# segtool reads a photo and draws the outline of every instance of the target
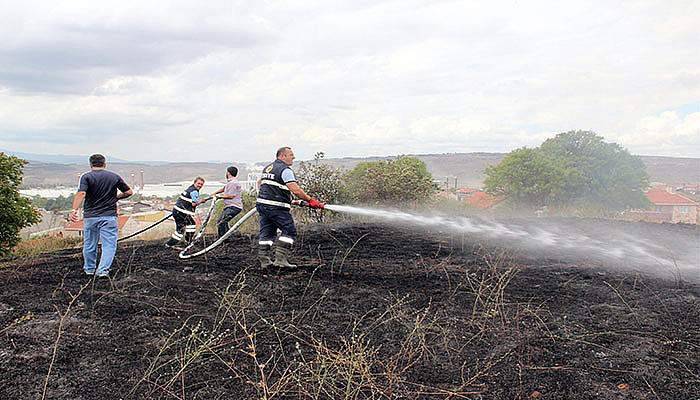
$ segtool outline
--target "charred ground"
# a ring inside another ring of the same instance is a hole
[[[256,269],[255,237],[241,236],[204,257],[185,263],[159,243],[130,243],[119,250],[113,282],[93,284],[82,272],[80,251],[66,251],[6,264],[0,271],[0,399],[46,398],[61,399],[128,398],[307,398],[660,399],[695,399],[700,394],[700,310],[698,285],[677,280],[664,280],[634,272],[612,272],[591,263],[543,259],[481,246],[468,237],[447,237],[430,232],[372,224],[313,225],[301,231],[295,258],[305,268],[293,273],[262,273]],[[195,266],[194,272],[181,272],[184,265]]]

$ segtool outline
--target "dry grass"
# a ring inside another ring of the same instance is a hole
[[[29,257],[45,253],[79,246],[82,242],[82,238],[77,237],[67,238],[51,236],[44,236],[38,238],[21,241],[13,250],[13,255],[19,257]]]
[[[150,366],[132,392],[154,397],[188,398],[189,391],[187,375],[195,370],[223,368],[260,399],[292,398],[321,399],[465,398],[472,398],[484,390],[478,383],[494,367],[512,355],[512,349],[495,352],[487,357],[462,360],[462,380],[449,386],[431,387],[413,381],[414,372],[446,354],[454,353],[454,360],[463,358],[454,344],[478,339],[463,339],[466,331],[478,332],[479,337],[510,319],[517,320],[519,312],[509,312],[505,291],[517,270],[505,254],[492,255],[484,253],[485,268],[476,275],[464,271],[461,291],[474,300],[469,315],[460,316],[463,325],[455,324],[455,318],[430,304],[419,308],[407,297],[388,299],[386,307],[352,321],[352,330],[332,344],[305,328],[309,317],[326,311],[323,297],[298,313],[275,320],[269,320],[258,313],[255,293],[246,283],[244,270],[231,280],[226,290],[219,294],[219,304],[213,317],[191,316],[180,327],[162,339],[152,357]],[[376,331],[393,332],[396,336],[390,352],[369,337]]]

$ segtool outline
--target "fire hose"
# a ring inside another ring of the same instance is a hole
[[[181,251],[181,254],[186,252],[195,245],[198,241],[203,235],[208,224],[215,209],[216,203],[218,199],[214,198],[205,217],[190,243]]]
[[[168,209],[168,214],[153,224],[149,226],[138,231],[121,238],[118,239],[117,242],[125,240],[131,238],[147,231],[153,228],[166,220],[172,216],[172,211]]]
[[[187,259],[202,255],[210,251],[218,246],[222,243],[238,229],[243,223],[254,215],[258,211],[254,208],[253,208],[240,218],[226,233],[213,243],[207,247],[195,253],[190,254],[186,254],[187,250],[194,244],[194,240],[189,246],[179,253],[179,259]]]
[[[118,239],[117,242],[132,238],[145,232],[157,226],[172,216],[172,210],[167,210],[168,214],[162,218],[151,225],[126,236]],[[215,206],[216,200],[215,200],[210,207],[206,215],[205,219],[201,225],[199,230],[196,234],[193,242],[201,237],[204,231],[204,229],[208,223],[214,210]]]
[[[190,254],[186,254],[187,252],[194,244],[199,237],[195,237],[192,242],[183,250],[179,254],[179,259],[188,259],[202,255],[212,250],[221,244],[237,230],[239,229],[241,225],[258,212],[255,207],[245,214],[232,226],[229,229],[224,235],[207,247],[195,253]],[[291,203],[297,206],[309,207],[308,202],[301,200],[296,200]],[[199,228],[201,232],[203,232],[203,228]],[[203,222],[203,227],[206,225]]]

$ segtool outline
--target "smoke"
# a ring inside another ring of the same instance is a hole
[[[598,266],[650,273],[668,278],[700,281],[700,241],[697,229],[681,226],[623,222],[619,221],[568,218],[556,219],[510,219],[506,221],[488,220],[482,218],[447,216],[442,215],[426,216],[395,210],[364,208],[340,205],[326,205],[328,210],[362,216],[400,224],[428,227],[452,234],[465,234],[484,244],[524,251],[531,256],[573,262],[596,262]]]

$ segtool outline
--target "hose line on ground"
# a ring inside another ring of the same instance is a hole
[[[250,218],[257,212],[256,208],[253,208],[244,215],[222,236],[216,241],[207,247],[195,253],[189,254],[185,254],[190,246],[179,253],[179,259],[187,259],[202,255],[210,251],[218,246],[222,243],[238,229],[244,222]]]
[[[214,198],[205,217],[190,243],[181,251],[185,253],[194,246],[203,235],[208,224],[215,209],[216,203],[219,199]]]
[[[124,237],[118,239],[117,242],[125,240],[131,238],[147,231],[153,228],[166,220],[172,216],[172,211],[168,210],[168,214],[158,221],[151,225],[138,231]]]

